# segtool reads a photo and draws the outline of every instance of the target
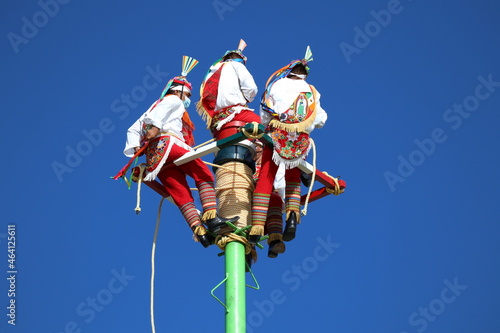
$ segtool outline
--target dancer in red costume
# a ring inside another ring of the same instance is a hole
[[[307,156],[310,148],[309,135],[315,128],[321,128],[327,120],[327,115],[320,105],[320,95],[314,86],[308,84],[305,80],[309,72],[308,62],[312,60],[312,54],[308,46],[305,59],[293,61],[273,74],[268,81],[261,102],[261,116],[262,124],[267,126],[266,130],[273,140],[274,149],[265,146],[262,156],[262,167],[253,197],[252,216],[252,227],[249,238],[251,242],[256,242],[263,234],[271,195],[276,174],[284,171],[286,184],[285,197],[287,219],[283,237],[283,241],[291,241],[295,236],[297,225],[300,221],[300,171],[297,167]]]
[[[184,56],[181,76],[174,77],[167,84],[158,100],[128,129],[126,146],[123,153],[130,158],[145,142],[149,143],[146,149],[146,172],[145,181],[151,181],[158,178],[179,208],[187,223],[204,247],[208,247],[213,241],[213,237],[207,233],[202,221],[206,224],[211,232],[217,233],[226,221],[235,222],[239,217],[227,219],[218,217],[216,211],[216,201],[213,176],[207,166],[199,159],[177,166],[171,163],[193,149],[191,147],[194,143],[193,133],[194,127],[186,110],[189,105],[192,87],[185,77],[198,63],[195,59]],[[186,179],[186,175],[193,178],[199,191],[203,214],[201,218],[198,213],[188,184]]]
[[[201,100],[197,104],[197,110],[201,117],[207,122],[207,126],[212,132],[215,138],[220,139],[218,135],[223,127],[231,122],[238,122],[243,123],[256,122],[260,123],[260,117],[251,110],[246,104],[253,101],[257,93],[257,87],[252,76],[245,66],[247,59],[242,52],[247,44],[241,39],[237,50],[229,50],[211,66],[205,77],[200,89]]]

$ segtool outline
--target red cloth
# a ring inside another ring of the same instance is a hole
[[[275,178],[275,176],[278,170],[278,166],[274,163],[272,159],[273,149],[265,145],[262,154],[262,159],[260,172],[259,176],[254,193],[271,194],[273,190],[273,185]],[[300,169],[295,168],[285,170],[285,178],[286,182],[300,182]]]
[[[216,72],[211,75],[209,79],[205,83],[203,89],[203,94],[201,97],[202,105],[210,118],[213,118],[215,110],[217,100],[219,83],[222,70],[224,63]]]
[[[180,207],[189,202],[194,202],[186,176],[186,175],[192,177],[197,185],[202,182],[209,182],[213,184],[214,180],[213,176],[208,167],[203,162],[201,159],[197,159],[179,166],[177,166],[171,163],[189,151],[176,145],[173,145],[165,165],[171,164],[170,166],[164,166],[157,177],[167,190],[172,197],[176,205]]]

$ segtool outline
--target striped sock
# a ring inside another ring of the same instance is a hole
[[[288,212],[293,211],[299,213],[300,211],[300,207],[301,191],[300,182],[287,182],[286,187],[285,193],[286,203],[286,211]]]
[[[202,223],[201,222],[201,221],[196,208],[193,202],[189,202],[180,207],[180,210],[190,228],[192,228]]]
[[[267,227],[267,231],[269,234],[276,233],[282,233],[282,224],[283,226],[282,217],[282,211],[281,207],[274,206],[270,206],[268,210],[266,226]]]
[[[254,193],[253,197],[252,214],[252,225],[257,225],[264,226],[266,222],[267,216],[268,206],[270,199],[270,194]]]
[[[202,206],[204,212],[211,210],[215,210],[217,208],[216,203],[216,195],[213,182],[200,182],[198,185],[200,199]]]

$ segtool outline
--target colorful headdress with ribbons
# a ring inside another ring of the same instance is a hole
[[[192,57],[187,56],[183,56],[182,64],[182,68],[181,75],[170,79],[165,87],[162,92],[160,98],[161,100],[165,96],[167,92],[171,87],[173,85],[182,85],[186,87],[190,92],[192,89],[192,85],[188,81],[186,77],[189,72],[200,62]]]
[[[312,52],[310,46],[307,46],[305,54],[304,59],[296,60],[292,61],[286,66],[279,69],[274,73],[270,76],[266,83],[266,89],[263,94],[261,101],[261,105],[265,110],[269,109],[268,105],[268,99],[269,93],[273,84],[279,79],[287,77],[292,71],[295,66],[302,64],[305,68],[308,74],[310,69],[309,70],[308,63],[313,61],[313,57]]]
[[[247,45],[245,41],[242,39],[241,38],[237,49],[238,50],[229,50],[223,55],[221,59],[223,59],[228,55],[232,53],[236,53],[237,54],[242,58],[244,63],[246,63],[247,59],[247,57],[243,55],[243,51]]]

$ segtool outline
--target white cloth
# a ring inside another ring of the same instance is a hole
[[[310,85],[304,80],[296,80],[288,78],[283,78],[278,80],[272,85],[269,96],[271,104],[269,107],[274,110],[277,114],[281,114],[287,111],[294,102],[300,93],[305,92],[312,92]],[[314,129],[323,127],[327,119],[327,114],[324,109],[321,108],[320,101],[320,93],[318,92],[316,96],[316,116],[312,125],[307,128],[307,132],[311,133]],[[261,108],[260,111],[261,120],[263,125],[266,126],[274,118]]]
[[[219,85],[215,111],[234,105],[245,105],[248,103],[253,101],[257,93],[258,89],[252,76],[244,64],[237,61],[227,61],[211,67],[206,79],[207,80],[223,65],[219,81]]]
[[[153,108],[155,102],[150,107],[127,131],[127,139],[124,154],[128,157],[133,157],[135,152],[134,147],[140,147],[141,143],[142,132],[143,124],[150,124],[160,129],[160,133],[158,136],[164,135],[168,132],[174,135],[183,142],[184,140],[181,132],[182,128],[182,117],[185,111],[185,108],[180,98],[175,95],[168,95],[159,103]]]

